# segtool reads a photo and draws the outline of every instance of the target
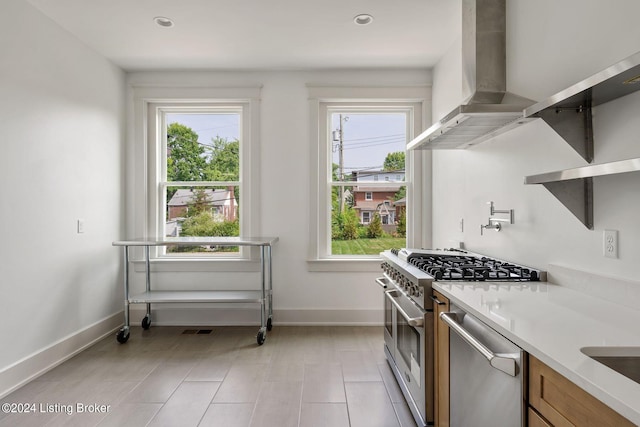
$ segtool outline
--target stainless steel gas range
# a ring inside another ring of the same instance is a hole
[[[384,290],[384,328],[385,354],[416,422],[420,426],[433,425],[434,419],[434,319],[431,285],[433,281],[488,281],[492,282],[513,281],[536,281],[545,279],[544,273],[537,270],[458,249],[430,250],[402,249],[381,252],[383,276],[375,280]]]

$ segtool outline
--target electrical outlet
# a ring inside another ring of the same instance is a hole
[[[78,219],[77,222],[77,233],[80,234],[84,233],[85,229],[85,220],[83,219]]]
[[[610,258],[618,258],[618,230],[604,230],[603,245],[604,256]]]

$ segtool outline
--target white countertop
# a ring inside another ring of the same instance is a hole
[[[591,296],[566,287],[540,282],[503,283],[493,282],[434,282],[433,288],[441,292],[454,303],[482,320],[525,350],[545,363],[634,423],[640,425],[640,385],[583,354],[579,348],[590,346],[640,346],[640,306],[637,310]]]

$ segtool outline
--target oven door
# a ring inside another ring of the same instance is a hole
[[[392,302],[387,297],[385,292],[383,292],[384,322],[384,343],[390,356],[395,359],[395,353],[396,349],[395,344],[395,330],[394,326],[395,322],[393,306]],[[376,279],[376,283],[386,291],[388,289],[393,288],[393,286],[387,277],[380,277]]]
[[[395,375],[416,421],[421,421],[423,425],[433,422],[433,394],[434,380],[433,366],[434,362],[433,333],[433,311],[423,311],[399,290],[390,290],[385,292],[386,303],[391,303],[392,314],[394,322],[395,348],[393,354],[396,367]]]

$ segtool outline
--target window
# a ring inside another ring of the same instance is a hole
[[[409,140],[408,129],[412,119],[409,109],[380,105],[354,106],[328,105],[326,109],[327,133],[330,137],[325,146],[330,151],[328,167],[332,172],[329,184],[331,195],[330,213],[331,217],[331,239],[328,251],[330,256],[378,256],[382,250],[406,246],[406,228],[402,221],[389,221],[390,213],[396,209],[395,202],[406,196],[406,182],[402,180],[391,180],[399,171],[405,171],[406,145]],[[343,197],[344,193],[352,194],[350,198]]]
[[[429,177],[422,174],[424,160],[430,161],[430,153],[424,150],[405,152],[406,144],[422,130],[422,116],[430,90],[424,87],[347,88],[308,86],[311,121],[310,135],[315,147],[310,159],[310,227],[311,231],[309,269],[313,271],[370,271],[376,269],[380,252],[395,247],[421,247],[430,242],[428,233],[430,193]],[[383,215],[388,223],[383,225]],[[366,193],[371,193],[368,201]]]
[[[252,147],[252,138],[257,132],[257,123],[250,113],[257,108],[252,101],[184,100],[180,99],[163,102],[145,102],[147,127],[148,175],[147,205],[148,215],[146,235],[171,237],[184,236],[228,236],[251,235],[257,232],[256,219],[251,216],[251,208],[257,185],[253,182],[256,169],[250,165],[257,154]],[[224,259],[250,259],[251,252],[249,248],[204,246],[196,247],[170,247],[155,247],[154,258],[219,260]]]
[[[238,196],[243,192],[240,176],[241,151],[242,145],[240,137],[242,106],[192,107],[160,107],[157,111],[157,119],[160,129],[158,140],[161,170],[159,185],[161,195],[159,213],[164,214],[157,221],[164,224],[164,237],[195,236],[240,236],[241,207]],[[190,247],[168,247],[167,253],[228,254],[238,254],[239,247]]]
[[[420,230],[420,215],[413,217],[416,209],[412,204],[411,196],[415,197],[415,189],[421,186],[422,163],[414,161],[415,153],[405,151],[406,146],[420,128],[415,125],[421,122],[421,103],[382,101],[374,102],[318,102],[318,151],[317,210],[312,205],[312,211],[317,217],[316,237],[312,259],[319,260],[375,260],[383,250],[408,246],[407,229]],[[422,236],[418,234],[410,237],[411,242],[420,240]],[[312,268],[324,269],[320,264],[312,264]],[[418,176],[418,183],[411,180]]]

